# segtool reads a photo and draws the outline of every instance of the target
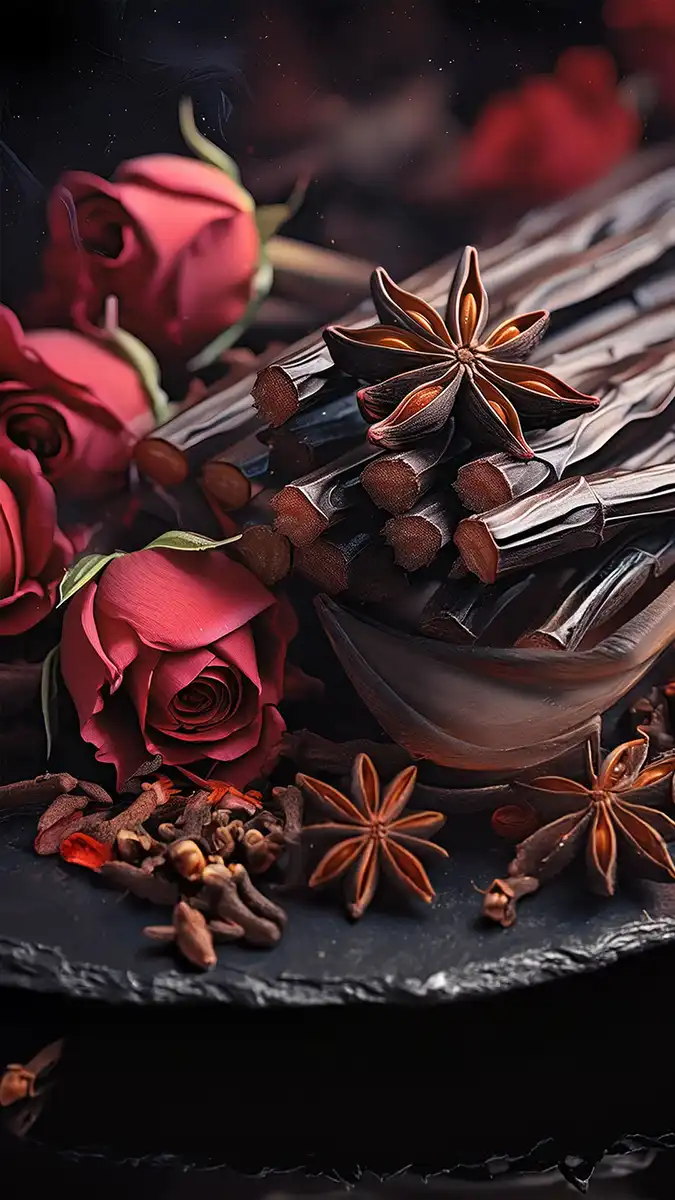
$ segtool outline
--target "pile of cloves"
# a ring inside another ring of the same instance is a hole
[[[76,780],[73,776],[60,773],[8,787],[23,807],[27,801],[52,801],[39,818],[35,849],[40,856],[59,853],[64,860],[93,869],[103,881],[146,901],[173,908],[172,925],[147,927],[147,937],[173,943],[187,961],[205,970],[216,964],[215,943],[240,940],[258,947],[272,947],[280,940],[287,919],[283,909],[260,892],[251,879],[275,867],[286,890],[301,880],[300,835],[302,824],[302,796],[296,787],[273,788],[268,809],[257,792],[243,793],[221,782],[184,795],[165,776],[141,783],[139,795],[121,808],[100,785]],[[12,796],[3,798],[10,808]]]

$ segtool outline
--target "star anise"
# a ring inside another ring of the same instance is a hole
[[[348,872],[347,891],[349,914],[356,919],[363,914],[374,896],[381,868],[403,889],[430,903],[435,893],[425,870],[416,853],[431,852],[447,858],[447,851],[418,834],[434,834],[444,824],[445,816],[438,812],[417,811],[401,816],[412,794],[416,782],[417,768],[409,766],[396,776],[382,794],[379,779],[371,759],[365,754],[358,754],[352,770],[351,799],[324,782],[302,775],[297,776],[297,784],[335,819],[331,822],[307,827],[312,835],[323,834],[338,841],[322,858],[309,880],[309,887],[324,885]]]
[[[597,406],[599,399],[580,393],[543,369],[525,366],[522,362],[539,342],[549,325],[549,314],[545,309],[506,319],[485,340],[481,340],[489,315],[488,297],[480,275],[477,250],[467,246],[455,271],[444,320],[428,303],[398,287],[381,267],[374,272],[371,283],[374,305],[381,324],[359,329],[328,327],[323,334],[335,363],[344,371],[370,383],[356,394],[363,414],[372,423],[367,437],[374,443],[389,448],[402,448],[446,425],[452,412],[461,428],[474,441],[496,447],[524,460],[534,456],[520,427],[541,428],[557,424]]]
[[[637,877],[663,882],[675,880],[675,866],[666,843],[675,840],[675,821],[661,811],[635,802],[636,798],[653,801],[660,798],[675,770],[675,753],[668,754],[645,766],[650,740],[643,734],[639,738],[619,745],[606,758],[598,771],[589,763],[590,787],[570,779],[551,776],[538,778],[527,785],[527,793],[540,810],[560,804],[573,810],[542,827],[519,845],[508,872],[510,876],[533,876],[543,882],[566,868],[585,844],[589,885],[594,892],[607,896],[614,895],[618,862]]]

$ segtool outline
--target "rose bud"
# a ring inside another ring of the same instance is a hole
[[[65,612],[60,659],[63,678],[78,711],[82,737],[96,747],[97,760],[115,765],[120,786],[152,755],[162,754],[164,767],[199,765],[199,773],[224,778],[237,789],[273,766],[285,726],[276,706],[282,698],[286,646],[295,632],[295,619],[287,602],[272,595],[248,570],[217,549],[192,553],[146,548],[115,559],[71,598]]]
[[[56,502],[53,488],[42,475],[38,461],[32,453],[19,447],[0,434],[0,636],[14,635],[25,632],[48,614],[56,602],[59,583],[75,552],[74,546],[56,525]]]
[[[158,154],[121,163],[110,182],[92,174],[72,170],[63,176],[51,196],[48,208],[50,242],[44,258],[44,290],[29,306],[31,324],[73,323],[78,329],[101,321],[106,296],[118,296],[120,325],[148,346],[164,366],[181,367],[225,330],[241,321],[255,293],[261,246],[252,198],[226,169],[219,170],[209,161]]]
[[[109,348],[104,342],[67,330],[48,329],[24,333],[16,316],[8,309],[0,306],[0,432],[25,449],[32,450],[59,496],[74,499],[99,499],[123,488],[132,451],[137,439],[153,427],[151,400],[135,368]]]

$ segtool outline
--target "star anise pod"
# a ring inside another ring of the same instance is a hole
[[[297,776],[297,784],[334,818],[331,822],[309,826],[312,835],[323,834],[338,841],[322,858],[309,880],[309,887],[324,885],[347,873],[348,913],[356,919],[365,912],[375,893],[381,867],[403,889],[430,903],[435,893],[425,870],[415,854],[428,852],[447,857],[447,851],[419,834],[433,834],[444,824],[445,816],[439,812],[417,811],[401,816],[412,794],[416,781],[417,769],[411,765],[399,773],[382,793],[378,776],[371,759],[365,754],[358,754],[352,770],[351,799],[324,782],[302,775]]]
[[[675,880],[675,866],[666,843],[675,840],[675,821],[661,811],[635,802],[660,799],[675,770],[675,753],[668,754],[646,766],[650,739],[643,735],[636,739],[622,744],[609,753],[597,772],[589,763],[590,787],[570,779],[552,776],[534,779],[526,788],[528,795],[542,812],[558,804],[573,810],[545,825],[520,844],[509,868],[509,876],[534,876],[542,882],[558,874],[585,847],[589,885],[594,892],[607,896],[614,895],[618,862],[637,877],[663,882]]]
[[[488,297],[480,275],[477,250],[467,246],[456,268],[444,320],[428,303],[398,287],[381,267],[374,272],[371,284],[374,305],[381,324],[359,329],[328,327],[323,334],[335,363],[344,371],[370,383],[356,394],[363,414],[372,423],[367,436],[374,443],[389,448],[403,448],[448,424],[451,412],[470,439],[508,452],[521,460],[534,457],[520,426],[543,428],[565,421],[599,405],[597,398],[580,393],[543,369],[526,366],[522,362],[539,342],[549,325],[549,312],[542,310],[506,319],[484,340],[483,335],[488,319]]]

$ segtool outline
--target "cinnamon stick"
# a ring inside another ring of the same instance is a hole
[[[203,486],[211,493],[226,511],[232,511],[244,508],[252,498],[254,482],[262,480],[269,470],[269,451],[254,434],[237,442],[228,449],[203,463],[199,472],[199,477]]]
[[[491,583],[508,572],[532,568],[542,561],[581,549],[601,546],[615,536],[653,526],[675,512],[675,464],[668,463],[634,472],[605,472],[564,480],[545,490],[502,506],[487,514],[476,514],[459,522],[454,538],[464,564],[484,582]]]
[[[353,580],[354,566],[361,555],[370,553],[380,540],[379,529],[371,522],[363,523],[360,512],[355,516],[346,518],[309,545],[297,549],[294,558],[294,569],[320,589],[330,595],[336,595],[349,590]]]
[[[362,441],[367,430],[367,425],[360,412],[355,396],[351,394],[336,399],[318,409],[312,409],[300,414],[281,428],[270,432],[268,440],[271,472],[283,481],[290,481],[313,471],[347,452]]]
[[[262,428],[262,423],[256,411],[250,390],[256,377],[254,373],[224,388],[218,388],[202,400],[178,414],[138,443],[133,453],[140,472],[163,486],[175,486],[182,482],[205,461],[224,450],[229,446]]]
[[[421,632],[431,637],[457,645],[471,645],[481,638],[507,607],[514,605],[531,587],[536,576],[531,574],[507,585],[495,584],[487,587],[473,576],[448,580],[441,584],[428,602],[422,614],[420,625]]]
[[[416,571],[431,564],[443,548],[450,543],[459,518],[459,507],[451,492],[438,492],[425,497],[408,512],[389,519],[384,528],[386,540],[393,549],[396,563],[408,571]]]
[[[433,487],[439,484],[451,474],[447,464],[451,444],[453,456],[463,448],[461,444],[451,442],[454,432],[454,422],[452,418],[445,429],[422,440],[412,448],[395,452],[387,452],[366,465],[361,476],[362,486],[372,501],[380,508],[394,515],[399,515],[408,511]]]
[[[382,452],[369,444],[365,444],[332,463],[286,486],[272,498],[271,504],[276,514],[275,527],[296,546],[305,546],[314,541],[352,507],[365,499],[360,486],[360,474],[367,462]]]
[[[460,466],[454,487],[463,504],[473,512],[483,512],[551,484],[585,461],[592,459],[596,469],[613,464],[629,470],[634,466],[630,456],[639,450],[643,466],[652,462],[649,452],[650,439],[654,438],[655,450],[660,441],[661,427],[650,424],[669,410],[675,395],[675,340],[660,348],[650,350],[637,361],[628,356],[625,362],[615,365],[604,386],[597,389],[602,401],[598,408],[576,420],[566,422],[553,429],[534,433],[529,440],[535,457],[528,461],[519,461],[499,452]],[[621,442],[628,444],[621,454]],[[636,445],[638,435],[642,440]]]
[[[586,567],[573,588],[561,603],[538,628],[531,629],[516,642],[518,647],[569,650],[575,650],[591,634],[618,613],[645,585],[650,579],[662,577],[675,566],[675,534],[669,529],[652,531],[634,542],[604,556],[599,567],[596,559]]]

